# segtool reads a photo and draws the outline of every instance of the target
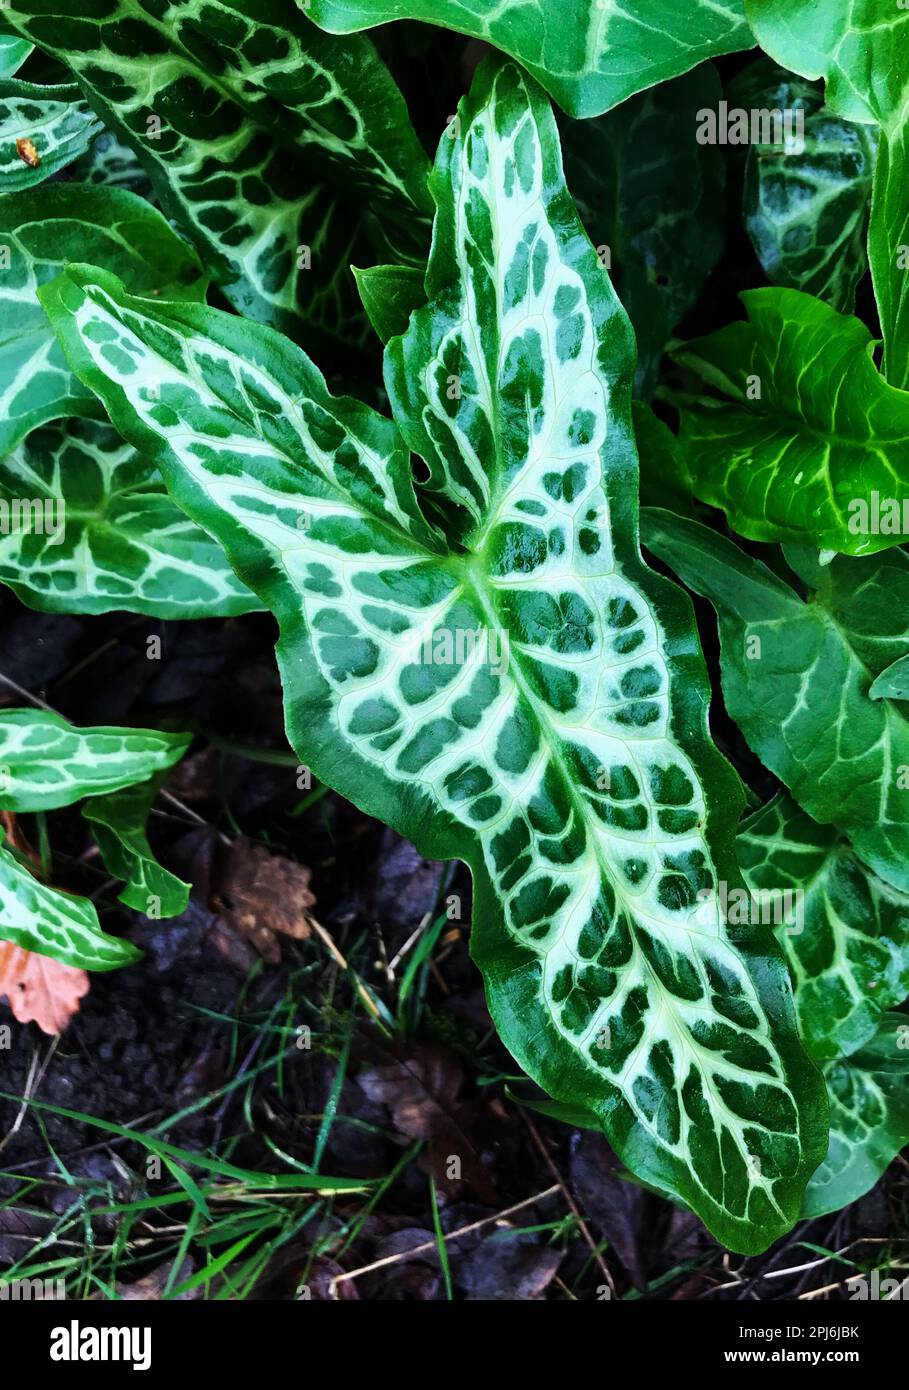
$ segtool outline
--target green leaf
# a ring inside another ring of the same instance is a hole
[[[651,408],[641,401],[635,401],[633,407],[633,422],[640,467],[640,492],[641,504],[647,506],[661,506],[671,502],[672,509],[683,514],[690,514],[696,510],[690,473],[676,437],[664,422],[656,416]]]
[[[415,309],[425,303],[424,272],[417,267],[402,265],[378,265],[366,269],[352,268],[359,293],[368,317],[377,335],[383,343],[406,330],[410,315]]]
[[[140,728],[106,727],[77,728],[59,716],[39,709],[0,710],[0,809],[17,813],[62,808],[85,796],[119,790],[173,765],[181,758],[193,736]]]
[[[69,0],[18,0],[0,19],[70,67],[102,122],[133,148],[152,179],[162,208],[193,240],[208,269],[240,312],[288,331],[327,333],[358,341],[364,329],[348,264],[375,261],[385,222],[419,223],[415,209],[428,210],[426,157],[411,126],[402,97],[367,37],[342,42],[319,32],[293,0],[258,0],[251,15],[244,0],[87,0],[76,15]]]
[[[100,184],[110,187],[123,188],[144,198],[154,201],[151,181],[133,150],[121,141],[113,131],[103,130],[93,141],[89,149],[75,161],[72,171],[75,180],[85,184]]]
[[[827,1147],[821,1079],[798,1046],[784,962],[769,932],[755,925],[727,934],[713,892],[718,881],[739,882],[731,841],[740,788],[705,732],[709,691],[687,599],[641,563],[635,533],[637,479],[629,409],[634,347],[629,324],[582,228],[561,174],[557,132],[547,102],[518,69],[488,60],[480,67],[454,136],[443,138],[431,184],[438,204],[426,304],[386,351],[386,384],[398,427],[353,400],[333,398],[304,354],[268,330],[202,307],[136,300],[104,272],[73,266],[42,294],[74,368],[102,397],[119,429],[156,458],[177,503],[220,539],[237,571],[278,615],[289,740],[316,776],[412,840],[427,857],[465,859],[475,880],[472,946],[502,1038],[523,1067],[557,1098],[595,1111],[620,1156],[637,1175],[688,1202],[733,1249],[757,1250],[788,1227],[800,1207],[802,1184]],[[424,522],[414,493],[408,448],[423,453],[433,477],[429,497],[452,526],[447,538]]]
[[[12,35],[3,33],[0,37],[0,79],[11,77],[21,67],[33,50],[33,45]]]
[[[904,109],[899,127],[881,138],[875,174],[868,247],[873,280],[884,341],[884,374],[894,387],[909,391],[909,199],[905,193],[909,184],[909,110]],[[904,41],[909,42],[909,28]]]
[[[884,372],[891,386],[909,388],[909,201],[904,193],[909,182],[909,87],[904,59],[909,45],[909,10],[891,0],[821,0],[813,4],[792,5],[791,0],[746,0],[746,12],[761,46],[782,65],[809,78],[825,78],[827,103],[833,111],[851,121],[879,123],[883,133],[878,154],[869,235],[869,257],[885,343]]]
[[[897,660],[877,676],[868,693],[872,699],[889,698],[903,700],[909,700],[909,654]]]
[[[825,1069],[830,1106],[830,1141],[827,1156],[809,1182],[805,1196],[804,1217],[816,1217],[842,1208],[870,1190],[909,1139],[909,1017],[899,1013],[887,1013],[873,1038],[859,1051],[829,1064]]]
[[[684,398],[680,441],[698,498],[724,510],[733,529],[752,540],[798,542],[853,555],[865,555],[898,544],[904,534],[900,508],[909,471],[909,395],[888,385],[873,366],[871,337],[864,324],[799,291],[767,288],[743,293],[748,319],[681,346],[674,356],[720,395]],[[880,507],[889,499],[899,517],[896,529],[863,527],[862,511],[876,494]]]
[[[121,901],[136,910],[158,918],[177,917],[186,910],[190,886],[165,869],[155,858],[147,839],[146,823],[159,789],[158,777],[105,796],[90,798],[82,808],[82,814],[90,823],[106,867],[112,876],[125,880],[125,885],[119,896]]]
[[[0,194],[18,192],[38,184],[70,163],[86,150],[102,127],[76,86],[44,86],[14,80],[0,82]],[[39,162],[35,168],[24,160],[17,146],[17,141],[30,141]]]
[[[102,932],[94,905],[87,899],[67,894],[41,883],[2,845],[3,834],[0,830],[0,939],[78,968],[99,971],[121,968],[141,958],[141,952],[128,942]]]
[[[760,895],[761,910],[773,921],[778,938],[789,960],[795,991],[796,1011],[800,1035],[809,1054],[827,1060],[853,1051],[873,1036],[882,1015],[909,995],[909,896],[887,885],[858,859],[848,841],[834,827],[818,825],[784,792],[743,823],[737,838],[738,857],[748,887]]]
[[[828,106],[851,121],[884,123],[900,107],[905,83],[905,56],[909,35],[909,13],[890,0],[814,0],[813,4],[782,0],[745,0],[746,15],[761,48],[783,67],[810,79],[826,79]]]
[[[772,283],[815,295],[841,312],[853,312],[857,285],[867,268],[865,243],[878,134],[873,127],[846,121],[824,108],[822,90],[764,59],[752,64],[730,87],[729,100],[746,109],[803,111],[804,135],[801,148],[781,149],[779,144],[749,146],[744,189],[745,224],[764,270]]]
[[[348,34],[399,19],[414,19],[441,26],[486,41],[519,61],[571,116],[588,117],[603,113],[636,93],[685,72],[707,58],[749,48],[754,42],[744,16],[743,0],[688,0],[683,9],[670,0],[636,0],[632,7],[615,0],[536,0],[532,5],[516,0],[490,5],[488,0],[309,0],[307,15],[332,34]]]
[[[719,618],[723,693],[727,709],[757,756],[787,786],[804,810],[821,824],[837,826],[850,837],[858,854],[887,882],[904,892],[909,891],[909,722],[901,705],[869,698],[871,683],[909,646],[909,555],[895,549],[865,560],[838,558],[823,568],[804,553],[789,551],[787,557],[810,593],[808,603],[764,565],[699,523],[656,510],[645,512],[641,522],[645,544],[692,589],[712,601]]]
[[[638,346],[637,393],[649,398],[656,385],[663,350],[677,324],[699,296],[705,281],[722,252],[725,238],[725,161],[719,147],[699,144],[693,137],[699,109],[719,105],[723,92],[716,70],[710,64],[631,99],[618,110],[592,121],[563,123],[566,177],[594,246],[607,249],[618,293],[634,327]]]
[[[0,461],[0,581],[9,585],[24,602],[43,611],[75,613],[136,612],[165,619],[228,616],[259,608],[258,601],[234,575],[218,543],[190,521],[170,499],[155,464],[134,450],[106,423],[75,419],[40,428]]]
[[[35,294],[38,286],[58,274],[65,262],[88,257],[117,272],[134,291],[174,298],[202,298],[206,286],[195,254],[171,229],[163,217],[144,201],[125,191],[54,183],[38,190],[0,197],[0,364],[0,458],[39,424],[69,415],[102,415],[96,400],[73,378]]]

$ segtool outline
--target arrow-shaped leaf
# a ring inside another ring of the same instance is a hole
[[[318,777],[410,838],[427,857],[465,859],[476,881],[472,944],[503,1039],[522,1065],[555,1096],[595,1111],[620,1155],[639,1176],[688,1202],[734,1249],[759,1249],[794,1220],[804,1180],[826,1148],[822,1083],[798,1046],[783,963],[769,932],[751,924],[727,932],[719,911],[718,881],[738,881],[729,832],[740,800],[737,783],[706,736],[708,686],[687,601],[641,563],[635,536],[636,467],[630,420],[633,335],[564,186],[553,114],[535,86],[515,66],[482,65],[454,136],[443,138],[432,182],[438,210],[427,282],[430,301],[387,348],[386,383],[398,426],[355,401],[333,398],[307,357],[271,332],[208,309],[130,298],[112,275],[75,266],[42,293],[75,371],[100,394],[120,430],[156,458],[179,505],[221,540],[239,574],[277,613],[289,738]],[[446,538],[422,519],[405,445],[420,451],[430,467],[432,510],[450,526]]]

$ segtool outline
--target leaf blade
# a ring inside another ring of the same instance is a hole
[[[797,1043],[782,960],[768,932],[752,927],[727,935],[714,902],[694,932],[696,894],[719,877],[737,879],[728,814],[741,795],[735,777],[711,747],[706,727],[707,686],[688,604],[679,591],[643,566],[636,544],[630,387],[634,361],[630,328],[580,224],[562,179],[552,113],[534,86],[516,69],[489,62],[461,110],[462,133],[441,149],[433,181],[440,207],[428,282],[440,323],[415,315],[388,352],[396,420],[410,444],[427,403],[399,365],[426,340],[441,342],[461,310],[472,326],[480,297],[460,282],[471,207],[476,227],[491,225],[478,200],[493,200],[501,238],[488,262],[503,282],[530,218],[548,253],[543,283],[483,335],[477,353],[502,354],[503,374],[455,427],[464,440],[484,404],[497,421],[489,492],[470,518],[475,549],[448,548],[421,517],[399,428],[353,402],[332,398],[306,356],[262,327],[242,326],[214,310],[136,300],[105,273],[73,266],[42,294],[75,370],[100,393],[118,428],[156,457],[180,506],[220,537],[240,575],[276,612],[289,737],[316,776],[409,837],[428,858],[461,857],[471,865],[476,893],[472,944],[503,1039],[523,1066],[558,1097],[585,1095],[634,1171],[691,1203],[737,1249],[758,1248],[796,1216],[804,1180],[825,1147],[822,1084]],[[510,386],[544,288],[554,347],[533,390],[549,407],[544,434],[512,410]],[[422,660],[422,642],[458,631],[475,639],[468,657]],[[505,631],[521,654],[503,665],[475,643]],[[596,784],[597,761],[616,771],[611,796]],[[445,392],[424,364],[421,390]],[[703,1011],[709,1014],[713,1031],[697,1036]],[[615,1037],[599,1050],[597,1024]],[[539,511],[511,510],[531,497]]]

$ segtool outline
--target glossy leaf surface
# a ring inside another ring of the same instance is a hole
[[[502,1037],[522,1065],[557,1098],[589,1105],[635,1173],[689,1203],[734,1249],[759,1249],[792,1222],[805,1178],[826,1148],[822,1086],[797,1043],[783,961],[768,930],[750,926],[727,932],[717,900],[718,881],[737,881],[729,818],[739,799],[737,782],[706,736],[707,687],[688,601],[640,562],[635,531],[636,467],[629,410],[634,346],[628,322],[582,228],[563,180],[552,113],[536,87],[514,67],[485,62],[461,111],[459,134],[443,138],[431,184],[438,208],[425,304],[386,351],[386,384],[396,424],[355,401],[332,397],[307,357],[271,332],[208,309],[133,298],[105,272],[75,266],[41,294],[77,374],[101,396],[119,430],[157,461],[178,504],[221,541],[241,578],[277,613],[289,738],[315,775],[413,840],[425,856],[466,859],[476,880],[472,945]],[[408,447],[428,462],[426,498],[447,531],[427,524],[413,489]]]

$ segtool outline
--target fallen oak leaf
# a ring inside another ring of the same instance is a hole
[[[246,937],[267,963],[276,964],[281,960],[280,935],[299,940],[309,937],[312,929],[307,918],[307,910],[315,905],[316,899],[310,888],[311,872],[308,867],[279,855],[275,855],[263,846],[239,837],[222,856],[212,903],[227,925]]]
[[[43,1032],[52,1035],[63,1031],[79,1008],[79,1000],[88,993],[90,982],[85,971],[27,950],[7,941],[0,941],[0,998],[6,997],[15,1018],[22,1023],[34,1021]]]
[[[380,1062],[359,1072],[355,1080],[371,1102],[387,1106],[396,1130],[406,1138],[424,1140],[427,1147],[418,1164],[432,1174],[441,1189],[451,1196],[458,1194],[461,1181],[487,1206],[496,1206],[500,1200],[494,1181],[472,1132],[483,1110],[459,1101],[464,1075],[455,1053],[437,1045],[418,1044],[402,1055],[388,1045],[375,1042],[371,1049]],[[456,1177],[449,1165],[453,1158],[459,1159]]]

